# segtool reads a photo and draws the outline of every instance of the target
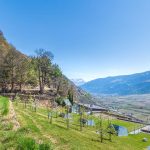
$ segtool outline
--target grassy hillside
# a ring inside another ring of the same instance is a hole
[[[108,140],[104,140],[103,143],[100,143],[98,134],[96,134],[97,127],[84,127],[82,132],[80,130],[79,121],[79,116],[74,114],[73,117],[73,121],[70,125],[69,129],[66,128],[66,122],[63,118],[57,117],[59,118],[53,118],[53,122],[51,125],[47,117],[47,112],[46,108],[38,108],[36,112],[32,111],[30,106],[27,106],[27,108],[24,108],[24,104],[20,103],[16,106],[15,102],[13,105],[14,106],[17,120],[20,124],[20,128],[16,130],[12,130],[14,125],[9,118],[9,113],[5,116],[2,115],[2,111],[5,106],[4,104],[7,99],[2,97],[0,99],[1,120],[0,131],[0,150],[7,149],[22,149],[20,150],[29,149],[33,150],[36,149],[42,149],[71,150],[92,150],[90,149],[97,150],[103,149],[112,150],[142,150],[148,146],[148,142],[142,142],[143,137],[147,137],[150,141],[150,135],[143,134],[134,135],[130,135],[127,137],[118,137],[114,134],[112,138],[112,143]],[[112,120],[112,123],[122,125],[128,128],[128,130],[132,130],[136,125],[133,123],[123,122],[125,121]],[[103,126],[106,127],[107,123],[107,119],[103,119]],[[98,126],[98,119],[92,116],[92,117]],[[108,139],[107,135],[105,138]],[[8,107],[10,105],[7,105],[7,109]]]

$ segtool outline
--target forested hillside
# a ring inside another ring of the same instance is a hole
[[[85,100],[85,97],[88,97],[88,94],[82,90],[82,91],[73,84],[62,72],[58,65],[53,63],[54,56],[53,55],[51,51],[43,49],[44,48],[36,49],[35,51],[35,55],[30,57],[23,54],[16,49],[13,45],[8,43],[4,36],[2,32],[0,32],[0,90],[2,93],[6,93],[27,92],[34,94],[47,94],[52,96],[56,98],[61,98],[68,97],[68,95],[73,98],[72,99],[72,100],[77,101],[83,99]]]
[[[133,74],[131,75],[126,75],[118,76],[103,78],[96,79],[92,81],[90,81],[81,86],[83,89],[91,93],[99,95],[103,94],[118,95],[125,95],[142,94],[146,94],[150,93],[150,71],[148,71],[146,72]]]

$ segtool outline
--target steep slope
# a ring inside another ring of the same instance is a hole
[[[150,93],[150,71],[146,71],[148,72],[134,74],[130,75],[117,76],[113,77],[101,78],[94,80],[90,81],[80,87],[88,92],[96,94],[105,94],[118,95],[122,95],[139,94],[145,94]]]
[[[60,90],[56,90],[56,88],[53,88],[48,91],[49,93],[50,94],[55,96],[56,97],[63,96],[61,97],[66,97],[68,96],[68,92],[70,89],[73,93],[74,99],[76,101],[82,101],[86,102],[86,98],[88,103],[91,102],[92,102],[92,97],[90,96],[85,92],[78,87],[64,75],[62,76],[61,81],[59,81],[60,79],[56,79],[55,81],[51,81],[51,85],[54,85],[58,83],[56,82],[60,82],[59,89]],[[0,66],[1,68],[2,61],[3,59],[1,58],[5,58],[6,54],[10,51],[11,45],[8,43],[3,34],[1,30],[0,33],[0,63],[1,61]],[[18,52],[15,48],[12,50],[17,52],[17,54],[18,54],[29,59],[30,59],[29,57],[23,54],[19,51]],[[28,89],[28,85],[26,84],[27,87],[24,88]],[[37,85],[34,87],[32,87],[33,89],[37,87]]]
[[[11,47],[12,47],[12,45],[8,43],[4,36],[2,31],[0,29],[0,57],[5,57],[5,55],[9,52]],[[19,55],[23,56],[21,57],[26,57],[27,59],[27,56],[22,53],[14,48],[14,52],[15,50],[18,54],[19,52]]]
[[[7,53],[10,46],[4,37],[2,31],[0,31],[0,53],[1,55],[5,55]]]

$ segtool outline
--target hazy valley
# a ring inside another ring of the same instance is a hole
[[[132,114],[134,116],[138,118],[146,119],[149,118],[150,114],[150,94],[142,94],[140,95],[136,95],[120,96],[98,96],[98,98],[97,102],[104,105],[104,106],[109,108],[111,110],[120,112],[128,114]]]

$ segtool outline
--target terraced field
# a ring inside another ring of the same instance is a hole
[[[142,150],[146,149],[147,146],[150,145],[150,135],[142,133],[137,135],[130,135],[126,137],[119,137],[115,135],[112,136],[112,142],[109,141],[107,135],[105,136],[106,140],[104,140],[102,144],[98,134],[96,134],[96,130],[98,129],[99,119],[92,116],[96,123],[96,127],[83,127],[83,131],[80,131],[79,118],[78,114],[72,114],[72,121],[70,121],[70,126],[68,130],[67,127],[66,120],[60,117],[56,118],[53,118],[52,124],[50,124],[50,121],[47,116],[47,109],[41,107],[37,109],[37,112],[33,111],[29,105],[25,108],[23,103],[19,103],[17,106],[14,102],[13,105],[15,112],[15,116],[12,118],[8,117],[10,116],[9,111],[5,111],[8,113],[3,113],[5,109],[9,109],[9,105],[10,103],[7,98],[1,97],[0,100],[0,112],[1,116],[0,117],[1,121],[0,128],[0,150],[6,149],[33,150],[46,150],[50,149],[61,150]],[[122,121],[115,120],[111,120],[111,122],[120,125],[127,127],[130,131],[134,128],[139,126],[139,125]],[[15,119],[19,124],[17,129],[12,127],[16,126],[15,125],[14,121],[11,120]],[[103,126],[106,128],[108,120],[105,118],[103,121]],[[148,142],[142,142],[142,140],[145,136],[148,140]]]

